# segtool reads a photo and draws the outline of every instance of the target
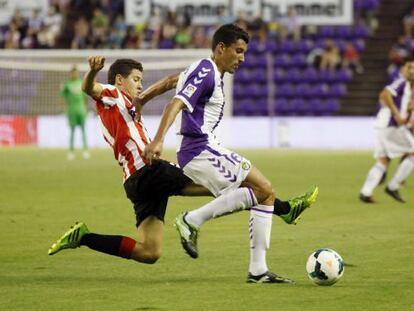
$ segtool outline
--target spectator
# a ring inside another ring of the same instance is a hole
[[[34,34],[37,34],[39,32],[43,22],[43,20],[39,13],[40,13],[40,11],[39,9],[35,9],[32,11],[32,15],[29,17],[28,22],[28,28],[32,30]]]
[[[400,37],[399,35],[398,42],[394,45],[393,45],[389,53],[389,59],[391,63],[391,67],[392,66],[400,67],[404,63],[404,59],[409,53],[409,51],[407,45],[408,43],[407,38],[405,35],[401,35]]]
[[[20,43],[21,35],[16,24],[13,22],[11,22],[8,29],[5,34],[5,49],[17,49],[20,47]]]
[[[168,11],[167,16],[165,23],[161,25],[160,37],[159,44],[159,48],[173,48],[175,43],[174,41],[177,33],[177,28],[176,15],[173,11]]]
[[[107,34],[109,27],[109,20],[107,15],[99,8],[95,8],[93,13],[93,17],[91,22],[91,26],[93,39],[93,44],[94,48],[100,48],[104,47],[107,40]]]
[[[288,11],[287,16],[283,17],[280,21],[280,27],[281,25],[280,32],[281,38],[282,40],[286,40],[288,38],[292,38],[296,41],[299,41],[301,38],[301,27],[299,19],[294,8],[290,7]]]
[[[412,9],[411,13],[408,15],[404,17],[403,22],[404,32],[406,36],[412,37],[413,30],[414,26],[414,9]]]
[[[351,41],[349,41],[346,45],[345,49],[343,53],[343,59],[342,63],[345,68],[349,68],[354,69],[357,73],[361,73],[363,72],[363,68],[360,61],[360,56],[358,50],[356,49]]]
[[[46,27],[43,28],[43,31],[47,30],[48,34],[47,35],[49,43],[53,42],[51,47],[54,47],[56,41],[61,32],[61,29],[63,20],[62,16],[59,11],[59,6],[55,5],[57,6],[50,6],[48,12],[47,16],[44,18],[43,23]]]
[[[82,16],[75,22],[74,27],[74,37],[71,44],[72,49],[83,49],[91,47],[89,36],[89,31],[90,27],[88,22],[85,17]]]
[[[338,48],[333,40],[326,40],[325,43],[321,56],[320,66],[320,70],[331,70],[331,71],[335,70],[338,66],[340,64],[341,60]]]
[[[127,32],[122,44],[122,47],[128,49],[136,49],[140,47],[140,40],[139,36],[135,30],[136,29],[132,26],[130,26],[129,28],[128,26]]]

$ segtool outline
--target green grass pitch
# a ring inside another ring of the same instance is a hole
[[[273,222],[271,247],[268,253],[268,264],[273,271],[296,280],[297,285],[254,285],[245,283],[249,257],[248,224],[248,212],[243,212],[210,221],[202,229],[199,242],[200,258],[194,261],[183,252],[172,224],[173,219],[179,212],[201,206],[208,198],[171,198],[167,212],[163,256],[155,265],[146,265],[98,253],[85,248],[64,251],[49,258],[47,251],[52,242],[77,220],[86,222],[93,233],[122,234],[136,237],[132,206],[126,198],[122,186],[120,169],[112,158],[111,150],[93,150],[91,160],[67,161],[65,150],[44,150],[25,148],[1,148],[0,156],[0,310],[9,310],[220,310],[408,310],[413,308],[414,280],[414,177],[410,177],[401,192],[408,203],[400,205],[384,194],[383,187],[377,189],[374,196],[380,203],[373,205],[363,205],[357,199],[359,190],[368,170],[374,162],[369,152],[277,150],[239,151],[256,165],[272,181],[277,195],[286,198],[305,191],[314,184],[319,185],[320,193],[318,203],[305,213],[297,226],[285,225],[281,219],[274,217]],[[311,252],[320,247],[330,247],[340,253],[347,264],[343,278],[332,287],[318,287],[309,280],[305,272],[305,263]]]

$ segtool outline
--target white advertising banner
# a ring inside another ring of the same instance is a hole
[[[225,117],[218,128],[216,133],[223,146],[230,148],[277,148],[281,147],[311,149],[373,149],[375,140],[375,133],[374,129],[375,117],[288,117],[280,118],[258,117]],[[39,147],[54,148],[67,148],[69,141],[69,129],[66,117],[62,116],[42,116],[38,118],[37,134]],[[89,146],[93,148],[109,147],[103,138],[100,125],[97,116],[87,118],[87,132]],[[145,126],[152,138],[158,127],[160,118],[155,116],[149,116],[145,118]],[[170,129],[165,140],[165,148],[175,148],[176,138],[173,129]],[[77,147],[81,147],[81,141],[80,130],[76,130],[75,135],[75,143]]]
[[[126,0],[125,5],[125,10],[126,20],[128,24],[144,23],[149,18],[154,10],[158,8],[164,10],[171,10],[180,13],[186,12],[192,19],[192,25],[210,25],[219,23],[219,14],[222,10],[229,11],[229,0],[198,0],[198,1],[182,0]]]
[[[204,0],[195,1],[189,0],[126,0],[125,7],[126,20],[130,24],[143,23],[151,16],[151,12],[156,8],[167,9],[175,11],[179,13],[184,12],[188,13],[192,18],[192,22],[195,26],[199,24],[208,25],[216,24],[222,22],[220,12],[226,12],[225,15],[231,15],[234,19],[242,13],[249,21],[260,15],[264,20],[269,21],[277,20],[286,15],[289,8],[294,8],[298,16],[299,22],[303,24],[328,25],[352,24],[353,18],[353,0],[236,0],[212,0],[208,1]]]

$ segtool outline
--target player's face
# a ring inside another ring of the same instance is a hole
[[[414,82],[414,62],[407,62],[404,67],[404,68],[402,72],[405,76],[407,80],[411,81],[409,82]]]
[[[120,85],[122,90],[128,94],[133,98],[137,96],[141,93],[142,89],[142,87],[143,73],[137,69],[133,69],[127,77],[125,78],[119,75],[120,77]]]
[[[245,41],[239,38],[236,42],[227,47],[225,46],[223,47],[222,62],[222,63],[224,67],[224,71],[233,74],[240,65],[245,59],[245,54],[247,50],[247,45]]]

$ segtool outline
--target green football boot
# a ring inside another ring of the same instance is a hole
[[[89,233],[89,231],[85,223],[77,223],[61,237],[49,248],[48,253],[49,255],[53,255],[58,252],[64,249],[80,247],[80,242],[82,238],[85,234]]]
[[[319,189],[318,187],[314,187],[311,191],[308,192],[303,195],[287,200],[291,208],[289,213],[279,216],[288,224],[296,224],[300,218],[300,216],[304,210],[310,207],[314,203],[315,203],[318,195]]]
[[[199,231],[197,227],[190,224],[185,220],[186,212],[179,215],[175,220],[174,225],[180,235],[180,239],[182,246],[189,256],[193,258],[198,258],[197,237],[198,239]]]

